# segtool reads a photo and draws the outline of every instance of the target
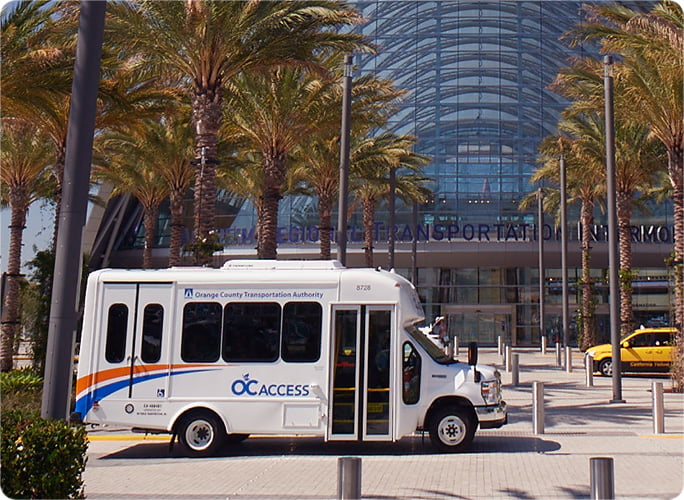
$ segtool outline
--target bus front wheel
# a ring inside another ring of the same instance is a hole
[[[177,433],[187,455],[193,457],[205,457],[215,455],[221,447],[225,438],[225,431],[222,423],[216,415],[208,411],[195,411],[183,417],[179,424]]]
[[[446,452],[457,452],[462,451],[468,448],[474,437],[476,426],[473,418],[470,413],[463,408],[458,406],[447,406],[436,413],[431,420],[429,428],[429,435],[434,446],[441,451]]]

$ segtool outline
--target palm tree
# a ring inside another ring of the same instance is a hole
[[[143,255],[143,268],[147,269],[151,267],[151,255],[159,210],[159,206],[170,193],[170,185],[154,166],[158,166],[158,151],[148,149],[148,134],[132,135],[116,133],[111,133],[98,138],[98,158],[93,169],[94,178],[114,185],[113,194],[118,195],[130,193],[138,200],[143,210],[143,221],[145,236],[145,241]]]
[[[588,21],[570,33],[576,42],[588,39],[599,39],[605,52],[615,52],[621,55],[625,70],[622,77],[626,82],[626,98],[634,103],[629,116],[634,121],[646,123],[654,136],[664,144],[668,157],[668,171],[673,190],[675,229],[674,261],[675,265],[675,322],[678,326],[677,351],[674,381],[678,391],[684,390],[684,124],[682,118],[684,111],[684,14],[680,6],[672,1],[663,1],[654,6],[650,13],[640,13],[617,4],[598,4],[587,8],[589,14]]]
[[[192,120],[195,131],[195,155],[198,160],[204,151],[203,168],[197,170],[195,185],[195,239],[205,238],[214,227],[216,189],[215,185],[218,135],[223,117],[223,95],[226,85],[238,74],[249,69],[285,63],[312,67],[312,53],[327,47],[350,51],[363,47],[361,35],[341,32],[340,28],[357,24],[362,20],[355,10],[340,2],[328,0],[284,1],[213,1],[162,2],[142,0],[138,2],[121,2],[112,9],[111,30],[120,44],[127,45],[140,54],[156,73],[181,75],[186,81],[192,105]]]
[[[0,370],[5,371],[11,370],[14,345],[19,323],[19,281],[20,277],[22,241],[27,212],[30,205],[38,198],[46,195],[51,187],[50,164],[53,158],[51,149],[45,135],[28,123],[19,119],[3,118],[2,123],[1,148],[0,156],[2,165],[0,176],[2,191],[2,202],[9,205],[11,211],[10,226],[10,238],[7,263],[7,282],[2,315],[2,335],[0,343]]]
[[[384,133],[375,137],[366,137],[353,146],[353,152],[350,156],[350,192],[361,201],[362,209],[362,221],[364,229],[364,247],[365,263],[367,267],[373,267],[373,249],[375,214],[375,209],[380,200],[390,197],[390,187],[389,176],[392,169],[398,170],[396,177],[396,194],[406,202],[425,199],[429,191],[423,186],[428,180],[420,175],[422,167],[430,162],[430,158],[411,151],[418,139],[408,135],[398,136],[393,133]]]
[[[594,219],[594,206],[604,194],[605,174],[602,145],[593,140],[593,130],[599,127],[600,116],[596,115],[576,115],[571,118],[560,121],[557,128],[564,133],[549,136],[543,140],[539,147],[540,152],[538,161],[541,165],[533,174],[530,181],[536,183],[544,179],[559,183],[559,157],[564,154],[567,177],[566,187],[569,204],[580,202],[581,248],[581,265],[582,269],[580,323],[578,327],[582,334],[581,347],[582,351],[597,343],[594,300],[594,285],[591,275],[591,229]],[[545,196],[546,206],[557,213],[559,206],[559,193],[551,193],[551,196]],[[533,193],[522,200],[520,209],[528,209],[537,203],[537,194]]]
[[[151,120],[147,121],[141,140],[136,143],[138,150],[137,156],[144,165],[165,182],[168,189],[171,220],[171,232],[169,250],[169,267],[181,265],[181,260],[183,203],[185,195],[190,187],[194,176],[194,168],[191,161],[193,157],[194,149],[192,129],[186,114],[179,110],[172,114],[164,115],[161,120]]]
[[[623,65],[616,65],[615,103],[617,108],[624,111],[626,115],[619,115],[615,121],[616,153],[616,188],[618,231],[620,254],[621,331],[624,335],[632,330],[633,324],[631,283],[633,279],[630,226],[635,195],[650,189],[658,177],[658,172],[664,168],[664,163],[647,125],[630,119],[636,112],[632,109],[635,104],[629,97],[627,80],[623,78],[624,70]],[[575,99],[564,112],[564,117],[588,116],[593,117],[591,129],[585,127],[581,130],[584,144],[592,142],[592,151],[597,154],[602,162],[605,152],[605,121],[597,110],[602,110],[603,105],[597,97],[602,91],[602,63],[593,59],[576,59],[570,67],[562,69],[551,88],[563,95]]]

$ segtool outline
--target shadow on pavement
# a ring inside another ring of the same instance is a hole
[[[387,456],[428,455],[441,454],[432,447],[429,438],[413,437],[405,438],[395,443],[365,442],[367,443],[331,442],[325,443],[322,438],[255,437],[238,444],[224,447],[215,458],[260,457],[274,457],[287,455],[300,456],[345,456],[349,455],[366,456]],[[535,437],[519,436],[491,436],[481,435],[476,437],[469,450],[462,454],[485,453],[544,453],[558,450],[561,446],[556,442]],[[183,457],[182,448],[177,443],[171,451],[168,442],[143,442],[97,458],[103,460],[130,459],[158,459]]]

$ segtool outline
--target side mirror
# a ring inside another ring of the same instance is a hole
[[[478,361],[478,347],[477,342],[470,342],[468,346],[468,364],[472,366],[476,365]]]
[[[628,341],[624,341],[626,342],[623,342],[621,346],[624,348],[628,348],[630,347],[630,343]]]

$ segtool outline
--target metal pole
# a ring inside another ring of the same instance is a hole
[[[512,355],[512,385],[517,387],[519,384],[519,353],[518,355],[517,353]]]
[[[100,77],[100,66],[106,5],[105,1],[86,1],[80,3],[79,25],[66,144],[63,199],[59,217],[52,293],[41,413],[43,418],[66,420],[70,404],[71,387],[75,334],[77,324],[79,288],[82,265],[82,241],[87,205],[96,112],[96,103]]]
[[[542,336],[541,339],[541,352],[542,354],[546,354],[547,348],[547,338],[544,336]]]
[[[502,355],[503,353],[503,349],[502,338],[503,337],[499,336],[497,338],[497,349],[498,355]]]
[[[620,298],[618,276],[618,245],[616,207],[615,154],[614,121],[613,106],[613,57],[607,54],[604,58],[604,80],[606,135],[606,174],[608,238],[609,268],[609,303],[612,356],[612,383],[613,397],[610,403],[620,403],[625,402],[622,397],[621,376],[620,333],[619,323],[620,319],[619,302]]]
[[[545,274],[544,251],[544,245],[543,228],[544,224],[543,205],[543,192],[541,188],[539,188],[537,193],[538,207],[538,215],[537,220],[538,232],[538,251],[539,281],[539,318],[540,338],[545,336]]]
[[[569,344],[569,314],[568,281],[567,255],[568,251],[567,226],[567,196],[565,156],[561,153],[560,160],[560,170],[561,224],[561,260],[562,282],[562,322],[563,334],[562,338],[563,344],[566,348]]]
[[[561,346],[559,342],[556,342],[555,347],[556,363],[558,367],[561,367],[562,365]]]
[[[361,457],[338,457],[338,493],[337,498],[341,500],[356,500],[361,499],[362,494],[361,481]]]
[[[504,347],[505,351],[505,364],[506,372],[510,373],[512,369],[511,362],[511,353],[512,349],[510,345],[506,344]]]
[[[664,413],[663,390],[663,386],[662,382],[654,381],[652,383],[652,398],[653,420],[653,429],[655,434],[664,434]]]
[[[587,353],[585,356],[585,369],[586,387],[593,387],[593,357]]]
[[[396,192],[396,168],[392,167],[391,166],[389,174],[389,200],[388,241],[388,269],[391,270],[395,267],[394,257],[395,259],[395,235],[394,226],[395,228],[396,202],[395,198]]]
[[[570,346],[566,346],[565,349],[565,368],[568,373],[572,372],[572,349]]]
[[[352,68],[353,55],[347,54],[344,59],[343,88],[341,128],[340,147],[339,189],[338,212],[338,219],[336,239],[337,245],[337,259],[346,266],[347,230],[348,190],[348,177],[350,150],[350,131]]]
[[[595,457],[590,459],[590,473],[591,491],[590,498],[593,500],[611,500],[615,498],[614,487],[613,464],[613,459],[609,457]]]
[[[412,216],[413,236],[411,250],[411,259],[412,271],[411,275],[412,279],[414,285],[417,285],[417,238],[418,216],[418,204],[415,200],[413,203]]]
[[[534,434],[544,434],[544,382],[535,381],[533,384],[533,428]]]
[[[459,354],[459,345],[458,336],[455,336],[454,339],[454,350],[455,356],[458,356]]]

